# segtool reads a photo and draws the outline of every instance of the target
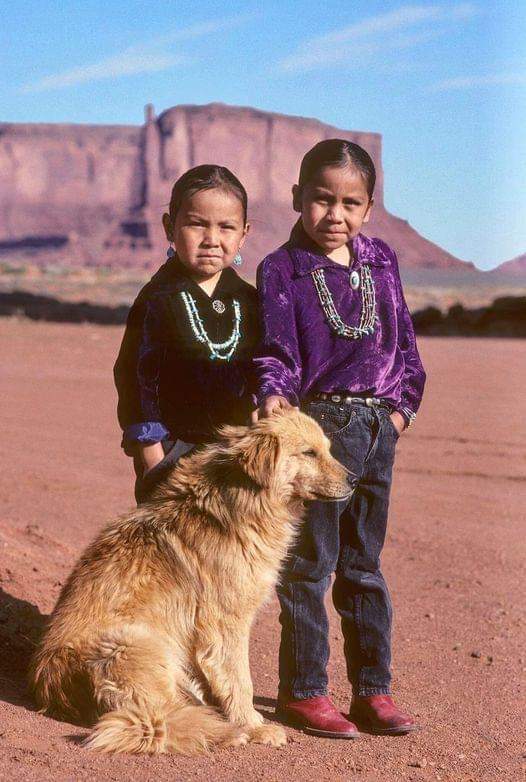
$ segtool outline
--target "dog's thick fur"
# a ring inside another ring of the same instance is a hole
[[[248,657],[249,635],[254,615],[271,590],[302,513],[303,500],[316,498],[339,499],[351,493],[346,470],[329,454],[329,442],[315,421],[296,411],[273,416],[250,427],[224,427],[219,441],[181,460],[148,502],[106,527],[81,556],[62,591],[32,665],[31,680],[41,710],[86,723],[97,721],[85,745],[103,751],[198,753],[218,745],[237,745],[252,740],[279,746],[287,741],[281,726],[265,724],[254,706]]]

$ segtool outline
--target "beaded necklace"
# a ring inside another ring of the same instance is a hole
[[[229,361],[235,351],[241,336],[240,326],[241,320],[241,310],[239,302],[233,299],[234,321],[234,325],[232,334],[226,341],[219,343],[215,343],[211,341],[207,333],[198,311],[197,305],[193,297],[187,291],[181,291],[180,294],[184,302],[190,324],[195,337],[200,342],[207,345],[211,359],[215,359]]]
[[[336,309],[332,295],[327,286],[323,269],[317,269],[311,272],[321,306],[332,329],[340,336],[352,339],[359,339],[368,334],[372,334],[377,320],[375,309],[376,305],[374,282],[368,265],[362,265],[360,272],[360,285],[362,293],[362,305],[359,326],[350,326],[344,322]]]

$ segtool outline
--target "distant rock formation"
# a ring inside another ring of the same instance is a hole
[[[468,309],[459,304],[451,306],[446,314],[434,306],[413,312],[412,317],[416,334],[428,336],[510,337],[526,337],[526,297],[509,297],[497,298],[491,305],[474,309]],[[125,324],[129,309],[126,305],[112,306],[84,301],[77,302],[65,301],[52,296],[36,294],[21,290],[16,290],[11,292],[0,292],[0,317],[25,317],[31,320],[67,323],[93,323],[101,325],[120,325]]]
[[[502,337],[526,337],[526,297],[505,296],[495,299],[491,305],[474,309],[467,309],[460,304],[450,307],[447,313],[443,314],[438,308],[431,307],[412,313],[412,319],[416,333],[420,335],[435,336]]]
[[[501,264],[490,272],[492,275],[507,276],[505,277],[526,279],[526,253],[525,253]]]
[[[373,216],[367,232],[385,239],[397,251],[402,268],[474,273],[475,267],[456,258],[419,235],[408,223],[386,212],[383,201],[383,177],[380,134],[342,130],[313,120],[218,104],[201,106],[183,105],[167,109],[157,119],[151,106],[146,107],[145,123],[143,127],[47,124],[0,124],[0,258],[29,257],[34,262],[70,265],[157,266],[163,260],[166,243],[159,220],[168,202],[173,181],[190,166],[212,161],[228,166],[241,178],[249,193],[252,230],[244,250],[246,275],[252,276],[256,265],[263,256],[286,240],[295,217],[291,207],[290,188],[296,180],[302,155],[315,143],[325,138],[342,137],[363,145],[373,157],[378,175]]]

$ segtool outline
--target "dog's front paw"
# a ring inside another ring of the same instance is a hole
[[[264,725],[264,719],[263,715],[254,709],[249,713],[244,715],[242,719],[236,720],[237,724],[241,725],[243,729],[251,731],[256,729]]]
[[[236,735],[235,735],[227,742],[225,746],[230,747],[239,747],[246,746],[251,739],[250,733],[240,730]]]
[[[264,724],[252,730],[250,734],[250,740],[255,743],[259,743],[276,747],[284,747],[287,743],[287,736],[285,731],[280,725]]]

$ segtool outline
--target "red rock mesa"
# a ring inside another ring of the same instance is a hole
[[[347,138],[364,146],[374,159],[378,174],[375,211],[367,232],[382,237],[398,251],[401,265],[406,268],[470,272],[474,266],[460,261],[419,235],[407,222],[392,215],[384,209],[380,134],[342,130],[314,120],[219,104],[201,106],[183,105],[171,108],[156,117],[152,106],[147,106],[144,126],[40,124],[0,123],[0,258],[28,257],[40,264],[105,265],[116,267],[158,266],[163,259],[166,243],[160,223],[174,180],[190,166],[208,162],[220,163],[232,169],[249,190],[252,233],[245,247],[245,274],[252,276],[258,260],[285,240],[295,218],[291,208],[290,188],[296,180],[302,155],[319,140],[336,137]]]

